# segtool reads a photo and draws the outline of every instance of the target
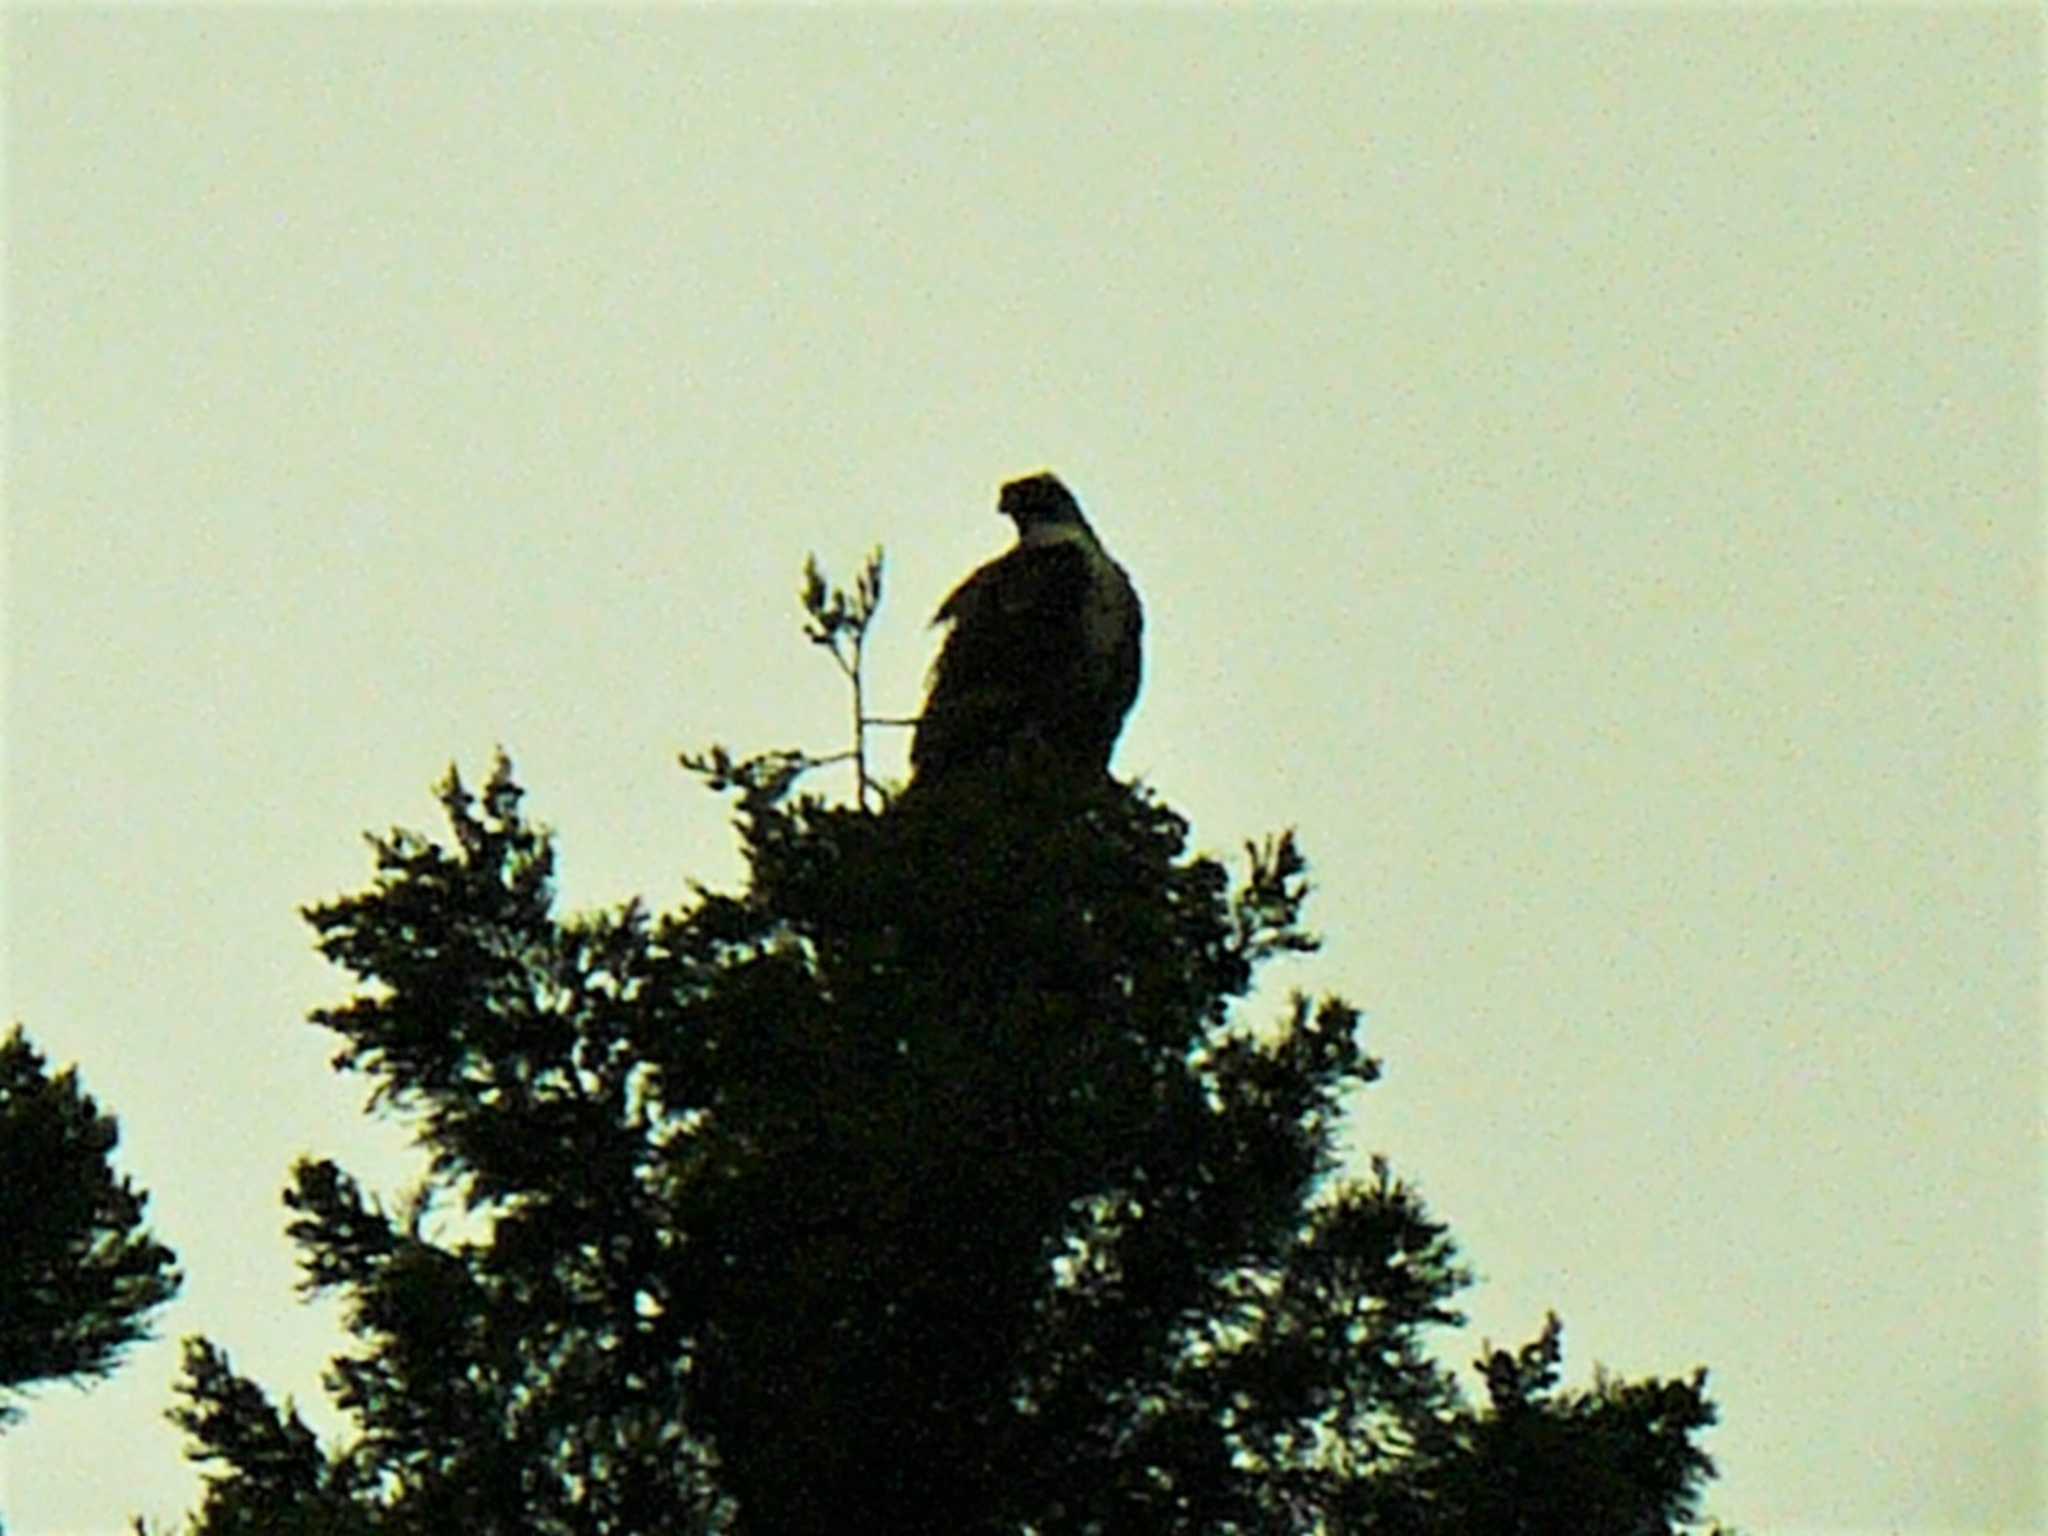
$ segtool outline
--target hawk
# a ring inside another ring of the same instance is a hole
[[[923,785],[973,767],[1011,764],[1020,745],[1093,777],[1106,773],[1110,753],[1140,685],[1142,607],[1127,573],[1107,554],[1066,485],[1048,471],[1008,482],[1001,489],[997,510],[1017,524],[1018,542],[1010,551],[973,572],[944,601],[932,622],[950,627],[930,675],[928,698],[910,747],[914,781]]]

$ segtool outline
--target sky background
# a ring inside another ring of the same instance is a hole
[[[869,687],[881,713],[916,709],[937,599],[1006,540],[997,483],[1047,465],[1068,478],[1148,602],[1147,683],[1116,760],[1186,813],[1206,850],[1295,824],[1314,863],[1322,953],[1278,969],[1248,1017],[1271,1016],[1287,986],[1340,991],[1363,1008],[1386,1078],[1359,1099],[1350,1142],[1418,1184],[1480,1275],[1450,1357],[1526,1340],[1560,1311],[1570,1379],[1711,1369],[1715,1512],[1752,1532],[2044,1531],[2044,1065],[2041,999],[2041,21],[2033,8],[1733,10],[121,10],[6,11],[5,1018],[120,1115],[122,1154],[190,1278],[153,1344],[93,1393],[46,1389],[0,1446],[0,1502],[12,1536],[114,1536],[132,1511],[169,1518],[197,1493],[166,1408],[181,1335],[202,1332],[329,1428],[317,1381],[336,1313],[298,1304],[278,1193],[295,1156],[325,1154],[394,1191],[413,1164],[303,1014],[347,995],[295,910],[366,883],[365,829],[442,827],[429,787],[452,760],[478,779],[501,742],[560,843],[564,907],[680,900],[740,872],[725,807],[675,766],[682,747],[842,746],[842,684],[800,635],[796,580],[809,551],[842,577],[878,541],[890,559]]]

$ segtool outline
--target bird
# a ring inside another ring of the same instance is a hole
[[[1126,571],[1107,553],[1070,490],[1050,471],[1040,471],[1002,485],[996,510],[1016,523],[1018,538],[1011,550],[973,571],[941,604],[932,623],[947,633],[929,675],[927,701],[917,723],[910,752],[913,785],[927,785],[972,770],[1025,771],[1066,766],[1085,778],[1101,778],[1141,681],[1142,603]]]

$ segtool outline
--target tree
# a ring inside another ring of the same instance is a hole
[[[114,1171],[110,1160],[119,1135],[115,1118],[101,1114],[69,1068],[52,1075],[18,1023],[0,1043],[0,1248],[0,1428],[20,1417],[21,1408],[8,1400],[39,1383],[66,1380],[82,1383],[112,1374],[127,1346],[147,1336],[150,1316],[174,1295],[180,1282],[173,1253],[142,1226],[147,1196]]]
[[[1476,1410],[1424,1348],[1464,1279],[1447,1232],[1384,1163],[1363,1180],[1339,1174],[1334,1138],[1349,1095],[1377,1075],[1348,1004],[1298,996],[1264,1029],[1232,1019],[1262,965],[1315,944],[1301,925],[1306,866],[1290,835],[1252,847],[1241,879],[1186,849],[1186,823],[1148,792],[1006,768],[878,811],[788,793],[804,755],[713,753],[690,763],[739,796],[748,883],[657,917],[637,904],[564,918],[552,911],[552,847],[502,755],[478,794],[451,769],[439,792],[451,834],[375,836],[372,886],[306,910],[323,952],[359,979],[353,998],[312,1016],[343,1040],[336,1065],[371,1078],[373,1104],[411,1118],[432,1160],[422,1187],[389,1209],[329,1162],[302,1162],[286,1195],[309,1290],[340,1292],[358,1345],[327,1377],[356,1434],[327,1451],[204,1340],[191,1341],[179,1419],[215,1469],[192,1532],[364,1533],[1033,1532],[1654,1532],[1689,1516],[1710,1466],[1691,1436],[1713,1420],[1702,1377],[1557,1393],[1558,1330],[1483,1363],[1492,1402]],[[819,645],[873,613],[811,580],[806,595]]]

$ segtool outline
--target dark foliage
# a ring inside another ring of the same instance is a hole
[[[19,1416],[20,1408],[4,1399],[38,1383],[99,1378],[112,1374],[127,1346],[147,1336],[150,1314],[176,1294],[175,1256],[142,1226],[146,1196],[114,1171],[110,1159],[118,1141],[118,1125],[81,1090],[71,1069],[49,1076],[45,1062],[17,1025],[0,1043],[0,1426]]]
[[[551,850],[502,760],[478,798],[451,773],[441,792],[453,838],[378,837],[372,887],[308,910],[323,951],[362,981],[354,1000],[314,1015],[343,1042],[336,1064],[371,1077],[376,1101],[416,1122],[433,1167],[421,1192],[389,1211],[329,1162],[301,1164],[288,1195],[309,1289],[341,1292],[359,1345],[328,1376],[355,1438],[328,1452],[205,1343],[191,1344],[180,1421],[215,1468],[193,1532],[415,1533],[1207,1532],[1653,1532],[1687,1515],[1709,1466],[1691,1437],[1712,1420],[1699,1378],[1557,1392],[1558,1331],[1482,1363],[1492,1402],[1474,1409],[1422,1348],[1462,1281],[1447,1234],[1383,1164],[1363,1181],[1336,1176],[1333,1134],[1348,1095],[1376,1075],[1349,1006],[1298,997],[1263,1031],[1231,1022],[1262,961],[1314,943],[1299,925],[1305,869],[1290,837],[1252,849],[1244,882],[1185,850],[1185,824],[1145,793],[1024,776],[912,799],[880,815],[743,793],[750,884],[654,918],[637,906],[563,919],[551,912]]]

